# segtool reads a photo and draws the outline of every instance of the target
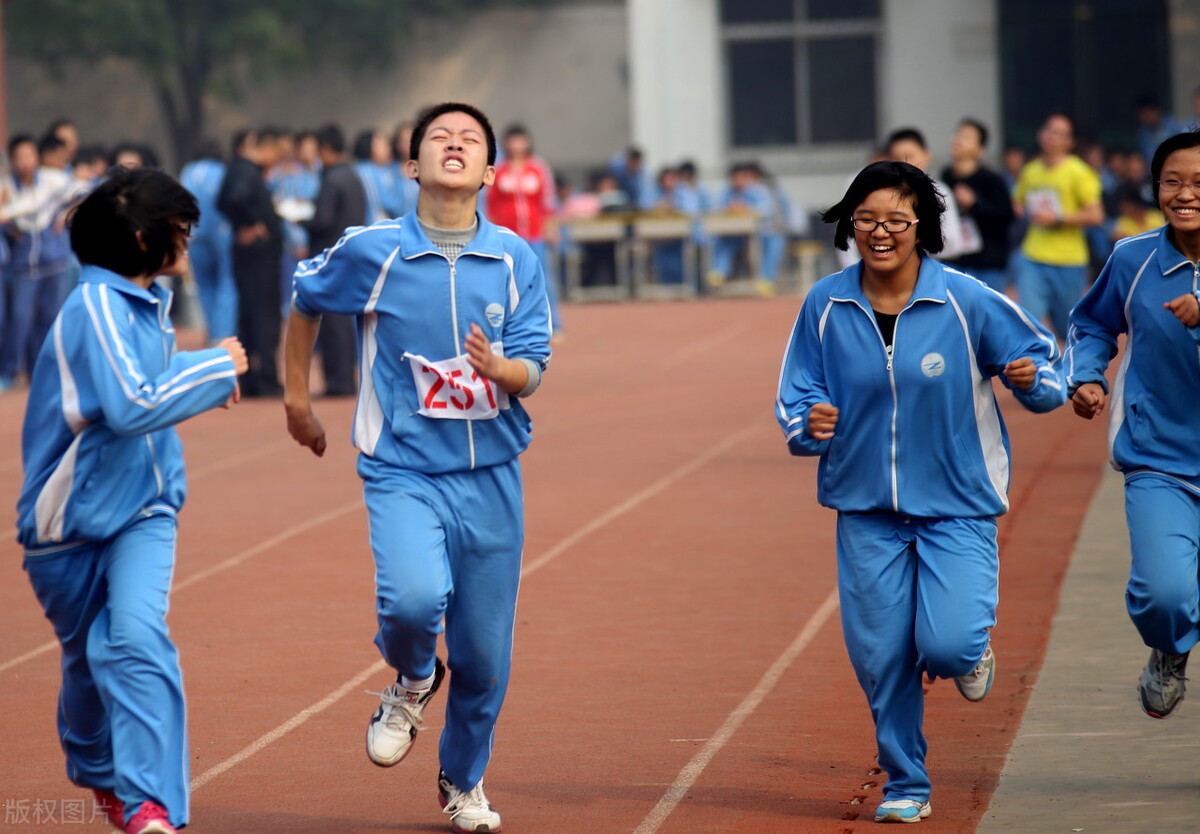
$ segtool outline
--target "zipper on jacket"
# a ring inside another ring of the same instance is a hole
[[[898,457],[897,440],[898,396],[894,373],[894,362],[895,342],[897,337],[899,317],[913,304],[911,300],[898,314],[893,330],[892,346],[887,345],[873,312],[864,307],[856,301],[852,302],[865,313],[878,336],[886,358],[886,369],[893,400],[893,406],[891,422],[890,464],[891,468],[890,477],[893,510],[899,513],[898,490]]]
[[[462,342],[458,325],[457,316],[456,281],[456,265],[457,257],[453,259],[443,255],[448,261],[450,268],[450,294],[453,335],[456,355],[462,350]],[[473,470],[475,466],[475,446],[473,432],[473,421],[467,418],[466,422],[467,428],[470,464],[469,468]]]
[[[898,326],[899,313],[897,317],[896,326],[893,331],[893,344],[889,346],[885,345],[885,349],[887,356],[887,369],[893,401],[893,409],[891,423],[891,442],[890,451],[892,503],[894,511],[899,512],[898,499],[898,459],[897,436],[898,404],[898,396],[894,372],[894,348]],[[882,334],[879,335],[882,341]]]

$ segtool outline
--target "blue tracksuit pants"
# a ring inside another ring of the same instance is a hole
[[[439,747],[440,766],[455,785],[467,791],[480,782],[490,757],[494,730],[509,680],[514,622],[523,544],[523,496],[519,461],[471,471],[427,475],[395,467],[364,455],[359,458],[359,473],[363,480],[376,571],[378,631],[375,641],[387,663],[414,681],[433,675],[438,636],[444,627],[450,673],[445,725]]]
[[[1017,262],[1016,287],[1020,303],[1037,321],[1048,320],[1052,329],[1059,338],[1065,340],[1068,332],[1070,311],[1082,296],[1086,282],[1086,266],[1061,266],[1037,262],[1022,256]]]
[[[224,229],[212,234],[193,238],[189,246],[189,256],[198,294],[205,319],[209,342],[213,343],[237,334],[238,310],[239,299],[232,268],[231,234]],[[290,289],[284,297],[290,299]]]
[[[1200,561],[1200,495],[1176,480],[1152,472],[1130,473],[1125,480],[1126,513],[1131,545],[1131,570],[1126,595],[1127,608],[1131,618],[1147,646],[1168,653],[1189,652],[1200,639]]]
[[[111,790],[124,802],[128,818],[147,800],[167,808],[171,823],[178,827],[188,823],[189,769],[185,707],[178,656],[165,622],[175,554],[176,520],[172,515],[141,516],[114,537],[61,551],[27,556],[24,565],[37,596],[62,645],[62,682],[57,721],[70,779],[82,787]]]
[[[988,643],[988,629],[995,624],[998,587],[998,558],[994,518],[921,519],[882,513],[839,513],[837,525],[838,579],[844,637],[856,676],[867,697],[876,728],[879,764],[890,775],[883,792],[886,800],[928,800],[931,786],[925,764],[927,744],[922,732],[923,708],[922,674],[946,678],[967,674],[977,665]]]

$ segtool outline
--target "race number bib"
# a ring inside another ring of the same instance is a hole
[[[437,419],[487,420],[497,417],[500,411],[510,408],[508,395],[490,381],[480,376],[470,365],[466,353],[441,361],[432,361],[422,356],[406,352],[404,356],[409,361],[418,397],[418,414]],[[493,353],[503,356],[503,343],[492,343]]]

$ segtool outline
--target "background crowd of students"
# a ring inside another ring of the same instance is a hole
[[[299,132],[275,127],[238,131],[226,153],[213,141],[181,169],[181,181],[197,198],[203,211],[190,248],[194,284],[210,342],[239,334],[251,357],[251,372],[242,384],[247,396],[278,396],[275,357],[295,264],[333,243],[345,227],[403,215],[415,207],[416,183],[404,174],[412,125],[404,121],[389,132],[367,127],[350,140],[336,124]],[[1038,149],[1004,146],[994,171],[984,162],[991,152],[991,130],[969,117],[958,125],[936,182],[946,204],[944,260],[997,289],[1015,292],[1034,312],[1062,328],[1066,312],[1110,254],[1114,241],[1163,225],[1153,203],[1144,148],[1191,126],[1170,117],[1153,98],[1137,102],[1137,147],[1113,148],[1077,139],[1069,115],[1052,113],[1038,134]],[[527,240],[542,260],[554,295],[564,291],[564,255],[573,248],[582,255],[584,286],[616,282],[614,247],[572,243],[571,224],[618,215],[643,214],[691,218],[695,230],[691,240],[657,241],[651,247],[650,267],[653,282],[714,287],[738,277],[757,279],[759,293],[772,294],[778,275],[792,268],[792,243],[826,233],[808,208],[791,198],[773,175],[752,159],[732,164],[721,182],[701,182],[695,163],[685,160],[652,169],[640,150],[631,146],[587,172],[556,173],[535,151],[534,133],[517,123],[503,132],[496,181],[480,202],[483,211]],[[159,166],[157,154],[145,144],[81,145],[75,123],[59,118],[40,135],[17,133],[7,142],[8,171],[0,188],[0,267],[0,393],[23,377],[79,270],[66,243],[66,216],[111,166]],[[328,395],[348,395],[354,390],[353,330],[349,321],[326,326],[321,347]],[[908,161],[933,174],[933,155],[919,129],[894,130],[872,158]],[[759,257],[747,258],[747,236],[705,236],[700,218],[724,213],[754,216]],[[688,261],[683,248],[690,245],[705,256]],[[554,329],[560,338],[563,326],[556,299]]]

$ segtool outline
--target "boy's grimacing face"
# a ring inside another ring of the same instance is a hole
[[[423,187],[438,186],[451,189],[466,188],[477,190],[482,186],[493,184],[494,168],[488,164],[488,148],[486,135],[481,124],[468,114],[461,112],[448,112],[434,119],[427,128],[419,146],[417,159],[408,161],[406,172],[410,178],[419,178]]]

